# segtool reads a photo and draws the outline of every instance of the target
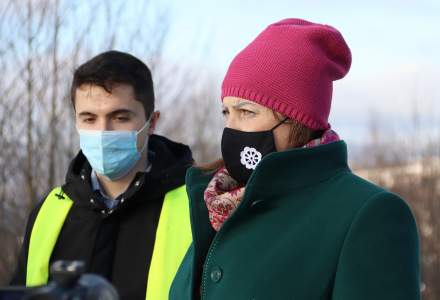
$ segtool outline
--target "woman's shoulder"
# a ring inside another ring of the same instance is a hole
[[[351,198],[350,202],[354,202],[357,204],[362,205],[367,202],[372,198],[394,198],[396,197],[403,201],[400,197],[394,194],[385,188],[363,178],[350,171],[344,172],[339,176],[329,183],[333,191],[337,191],[341,196]]]
[[[344,187],[345,192],[348,196],[350,201],[354,206],[354,218],[370,218],[375,221],[387,222],[394,217],[400,220],[413,223],[414,219],[412,211],[410,207],[404,199],[398,195],[378,185],[356,175],[352,173],[349,173],[342,177],[339,184]]]
[[[351,299],[372,299],[379,292],[385,291],[379,299],[419,299],[419,242],[418,231],[414,216],[409,206],[400,196],[367,182],[358,184],[371,186],[367,188],[370,194],[366,194],[358,200],[358,206],[351,216],[346,229],[338,264],[337,278],[335,282],[334,295],[346,295]],[[362,274],[363,280],[357,280],[356,274]]]
[[[396,194],[367,180],[356,175],[351,172],[344,172],[326,183],[323,189],[316,189],[319,191],[325,191],[325,193],[321,193],[322,203],[327,203],[323,206],[329,208],[326,212],[330,211],[342,218],[346,220],[349,224],[357,217],[377,219],[378,215],[383,217],[381,221],[386,222],[386,215],[383,215],[384,212],[395,215],[399,215],[411,223],[414,218],[410,208],[406,201]]]

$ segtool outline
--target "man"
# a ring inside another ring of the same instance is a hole
[[[132,55],[115,51],[109,51],[99,55],[82,65],[75,71],[71,88],[71,98],[75,113],[75,120],[80,139],[81,150],[71,163],[63,185],[53,190],[31,213],[29,219],[16,273],[12,281],[13,285],[24,284],[30,287],[48,282],[48,269],[51,263],[58,260],[84,260],[87,272],[102,275],[115,285],[122,299],[167,299],[169,286],[191,241],[188,204],[184,183],[185,170],[193,163],[191,152],[187,146],[173,142],[163,137],[153,134],[160,115],[154,108],[153,82],[148,67]]]

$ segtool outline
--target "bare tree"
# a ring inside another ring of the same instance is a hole
[[[365,161],[365,167],[355,171],[361,175],[383,186],[400,195],[409,203],[416,217],[421,241],[422,291],[423,299],[436,300],[440,299],[440,287],[437,282],[440,275],[440,153],[440,140],[436,134],[432,135],[431,131],[425,132],[422,127],[422,113],[425,118],[433,119],[432,110],[422,111],[418,105],[418,101],[414,101],[412,121],[412,127],[405,131],[406,135],[397,137],[381,134],[387,131],[381,122],[381,115],[377,113],[371,114],[370,123],[371,139],[365,151],[371,159]]]
[[[202,84],[195,90],[189,87],[195,81],[203,82],[203,78],[186,66],[163,59],[169,29],[172,24],[169,6],[163,1],[144,1],[129,2],[121,0],[110,1],[24,0],[5,0],[0,2],[0,65],[4,74],[0,78],[0,236],[2,242],[2,254],[0,258],[0,283],[6,283],[13,269],[23,234],[25,221],[31,208],[46,195],[51,188],[62,183],[69,163],[79,148],[69,90],[73,70],[80,63],[103,51],[114,49],[130,52],[144,60],[151,67],[156,87],[157,103],[163,114],[162,128],[167,128],[169,122],[176,125],[176,120],[190,122],[188,116],[195,115],[199,123],[194,123],[195,132],[178,131],[176,126],[161,131],[169,134],[178,141],[193,144],[196,156],[208,159],[210,152],[217,140],[210,139],[202,123],[207,122],[205,112],[200,109],[207,98],[212,99],[212,85]],[[201,138],[196,140],[194,133]]]
[[[48,179],[47,186],[53,186],[55,181],[56,144],[57,136],[58,136],[57,129],[57,104],[58,100],[59,80],[59,73],[58,50],[58,39],[60,27],[59,0],[55,0],[53,10],[53,25],[52,48],[52,84],[51,88],[52,92],[51,99],[51,105],[49,127],[50,132],[49,137],[50,142],[49,143],[48,156],[49,162],[48,173]]]

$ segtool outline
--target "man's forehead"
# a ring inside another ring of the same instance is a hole
[[[132,86],[127,84],[114,84],[110,86],[104,87],[99,85],[93,84],[86,83],[88,84],[83,84],[77,88],[75,92],[76,96],[91,97],[95,96],[112,97],[116,97],[121,96],[125,98],[134,98],[134,91]]]
[[[102,92],[94,91],[90,92],[86,90],[77,90],[75,110],[78,115],[86,113],[99,114],[111,114],[117,111],[120,113],[129,112],[134,113],[139,110],[143,109],[142,104],[136,100],[132,97],[116,94],[100,93]]]

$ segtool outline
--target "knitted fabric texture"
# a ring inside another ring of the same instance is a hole
[[[343,78],[349,70],[351,65],[351,52],[340,32],[331,26],[314,23],[299,19],[285,19],[269,26],[253,41],[234,58],[228,69],[222,85],[222,99],[227,96],[239,97],[256,102],[297,121],[311,129],[329,129],[328,118],[330,111],[332,97],[333,81]]]

